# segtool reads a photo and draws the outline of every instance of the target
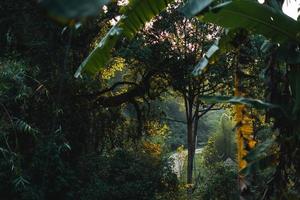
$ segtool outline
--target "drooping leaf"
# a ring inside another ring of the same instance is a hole
[[[264,157],[262,157],[250,163],[248,163],[247,167],[246,167],[240,171],[240,174],[246,175],[250,175],[256,173],[257,171],[261,171],[266,169],[269,168],[273,168],[274,171],[275,166],[276,154],[271,154]]]
[[[35,137],[38,132],[39,131],[35,129],[30,125],[26,122],[20,119],[17,119],[15,122],[15,126],[16,130],[22,133],[24,133],[32,135]]]
[[[212,45],[211,46],[208,50],[204,55],[204,57],[200,59],[200,60],[195,67],[192,73],[196,76],[201,75],[204,70],[205,72],[205,70],[209,63],[209,58],[211,58],[219,49],[219,45],[218,47],[219,40],[215,40],[217,41]]]
[[[59,146],[58,150],[59,152],[70,151],[71,150],[71,146],[67,143],[63,143],[63,144]]]
[[[277,157],[276,153],[277,152],[273,150],[279,145],[276,142],[275,138],[271,138],[257,144],[255,148],[248,152],[248,153],[244,158],[248,163],[247,167],[242,170],[241,174],[245,175],[249,175],[255,173],[259,170],[263,170],[267,168],[273,168]]]
[[[281,12],[277,10],[262,4],[257,3],[259,2],[248,0],[235,0],[220,4],[212,8],[208,12],[204,12],[200,17],[203,21],[213,23],[229,29],[244,28],[256,34],[261,34],[270,39],[276,42],[283,42],[289,40],[300,42],[300,23],[294,20]]]
[[[194,68],[193,72],[192,72],[194,76],[198,76],[202,74],[205,70],[209,63],[209,62],[208,58],[204,57],[200,59],[200,60]]]
[[[239,29],[226,29],[224,30],[224,34],[215,41],[214,43],[208,50],[200,60],[195,67],[192,73],[196,76],[200,75],[204,72],[206,71],[209,66],[209,64],[215,63],[219,58],[219,56],[235,48],[236,48],[234,43],[232,43],[232,42],[236,36],[236,34],[242,31],[245,32],[245,30],[243,29],[237,28]]]
[[[264,53],[266,53],[275,45],[268,40],[265,40],[263,44],[261,45],[260,50]]]
[[[263,157],[266,157],[270,151],[270,150],[276,143],[274,139],[272,138],[273,139],[268,139],[265,141],[261,143],[258,143],[258,144],[253,150],[249,151],[249,152],[245,158],[247,162],[252,162],[257,160]]]
[[[123,13],[123,19],[120,20],[119,25],[121,29],[123,29],[124,36],[131,39],[141,28],[155,16],[157,15],[167,7],[169,3],[173,2],[175,0],[131,0],[128,5],[124,10]]]
[[[26,185],[30,184],[30,182],[22,176],[19,176],[13,180],[13,183],[16,188],[22,187],[23,189]]]
[[[96,74],[99,70],[107,64],[111,57],[111,50],[115,45],[121,34],[121,29],[116,25],[112,27],[106,35],[100,42],[97,46],[81,64],[77,70],[75,74],[75,78],[79,77],[82,72],[85,72],[91,75],[92,75]]]
[[[226,103],[237,104],[241,104],[245,105],[258,109],[278,108],[280,108],[279,106],[256,99],[247,98],[243,97],[221,96],[204,96],[200,98],[200,99],[209,103]]]
[[[98,45],[79,67],[75,74],[75,77],[79,77],[81,73],[85,72],[91,75],[95,75],[95,73],[102,69],[109,61],[111,57],[111,51],[119,39],[125,38],[132,39],[135,35],[143,26],[167,7],[169,3],[173,2],[175,0],[131,0],[125,9],[123,9],[123,15],[118,23],[113,27],[110,30]]]
[[[188,17],[192,17],[196,15],[197,14],[202,11],[214,1],[215,0],[189,0],[184,6],[182,9],[182,12]]]

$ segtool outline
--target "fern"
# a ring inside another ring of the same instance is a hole
[[[16,119],[14,124],[15,128],[18,132],[23,133],[29,134],[33,136],[37,136],[36,135],[38,132],[38,130],[34,128],[26,122],[20,119]]]
[[[27,185],[31,183],[27,180],[27,179],[22,176],[19,176],[13,180],[14,187],[17,189],[19,188],[23,188]]]

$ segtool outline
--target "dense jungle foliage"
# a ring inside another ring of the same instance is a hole
[[[299,0],[71,0],[0,0],[0,199],[7,200],[78,200],[236,200],[293,200],[300,199],[300,43]]]

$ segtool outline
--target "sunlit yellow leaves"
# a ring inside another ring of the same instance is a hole
[[[113,77],[115,77],[115,76],[117,72],[121,72],[124,68],[125,64],[123,63],[125,63],[125,59],[121,58],[122,57],[117,57],[117,59],[116,57],[110,67],[103,69],[103,71],[101,73],[101,79],[108,80]]]
[[[181,144],[176,150],[176,152],[181,153],[185,151],[184,148],[183,144],[182,146]]]
[[[253,134],[253,126],[252,128],[251,124],[247,123],[243,123],[243,124],[240,128],[240,129],[244,136],[245,135],[249,135]]]
[[[143,149],[145,152],[146,153],[154,157],[159,157],[161,155],[162,151],[161,145],[160,144],[156,144],[148,141],[144,141],[143,144]]]
[[[248,143],[248,145],[251,149],[254,148],[257,142],[254,140],[250,140]]]
[[[245,160],[241,160],[239,163],[239,169],[243,169],[247,166],[247,162]]]
[[[190,189],[193,188],[194,184],[185,184],[184,188],[186,189]]]
[[[169,133],[170,130],[168,126],[166,125],[168,124],[161,124],[157,121],[148,121],[145,126],[146,131],[147,129],[147,134],[150,136],[156,136],[161,135],[159,136],[164,136]]]
[[[238,152],[237,155],[239,170],[240,170],[244,169],[247,165],[247,163],[244,159],[248,152],[246,149],[251,149],[255,147],[256,141],[254,140],[253,133],[253,120],[249,115],[249,113],[246,106],[244,105],[236,105],[235,108],[235,118],[237,125],[236,129],[237,147]],[[243,92],[239,91],[240,85],[240,80],[237,74],[236,73],[235,82],[235,96],[244,96]]]

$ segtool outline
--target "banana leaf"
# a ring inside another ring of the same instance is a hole
[[[100,70],[105,67],[111,58],[111,52],[117,42],[123,38],[132,39],[135,35],[143,26],[167,7],[169,3],[173,2],[175,0],[131,0],[123,11],[123,14],[119,22],[109,30],[105,37],[103,38],[97,46],[83,62],[76,71],[75,76],[77,78],[84,72],[88,74],[93,76]]]

